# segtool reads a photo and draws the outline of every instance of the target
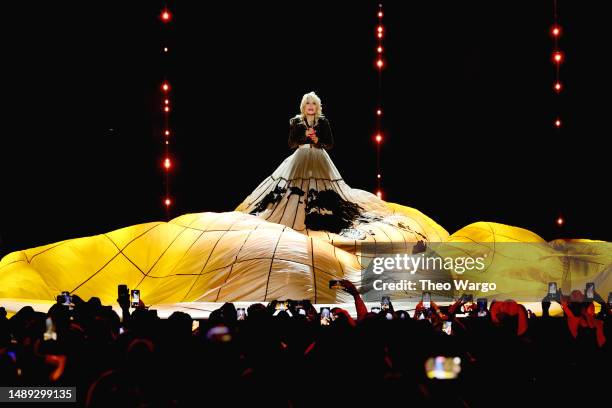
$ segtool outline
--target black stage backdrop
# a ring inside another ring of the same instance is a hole
[[[302,93],[315,90],[321,97],[337,141],[331,157],[349,185],[371,191],[375,190],[374,114],[378,86],[374,60],[377,1],[169,2],[175,17],[169,27],[169,59],[162,54],[164,27],[158,18],[162,1],[107,1],[16,2],[4,9],[3,74],[3,114],[0,254],[74,237],[101,233],[137,223],[164,220],[160,84],[165,74],[172,84],[172,152],[175,163],[170,184],[175,202],[171,217],[190,212],[231,210],[290,153],[286,143],[289,118],[296,113]],[[382,157],[384,198],[421,210],[451,232],[478,219],[526,227],[548,239],[567,237],[610,239],[609,199],[603,194],[610,189],[610,151],[603,146],[610,133],[610,68],[604,61],[609,50],[609,15],[602,2],[559,1],[563,48],[567,58],[560,74],[566,89],[557,99],[551,89],[555,73],[551,62],[552,1],[385,1],[385,66],[383,78],[384,134]],[[557,131],[551,126],[557,111],[561,112],[563,131]],[[563,229],[554,224],[559,213],[567,219]]]

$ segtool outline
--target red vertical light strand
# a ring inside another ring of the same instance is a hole
[[[550,29],[550,34],[553,40],[552,62],[555,69],[555,76],[553,84],[553,91],[559,96],[564,88],[560,78],[560,68],[565,59],[565,54],[559,49],[559,39],[562,33],[562,28],[559,23],[558,14],[558,0],[553,0],[553,24]],[[554,119],[553,124],[555,128],[560,129],[562,123],[558,111],[559,104],[557,101],[557,117]]]
[[[563,30],[559,23],[558,12],[558,0],[553,0],[553,24],[550,30],[550,34],[553,40],[552,65],[553,64],[555,71],[554,70],[555,75],[553,85],[553,91],[555,95],[556,104],[555,108],[556,114],[553,120],[553,125],[557,131],[561,130],[563,123],[560,114],[560,102],[561,94],[564,89],[564,85],[561,81],[560,74],[561,66],[565,59],[565,55],[559,46],[559,40],[563,32]],[[563,228],[566,222],[565,218],[560,210],[555,221],[558,228]]]
[[[170,207],[174,204],[170,194],[170,170],[174,167],[171,158],[169,144],[170,136],[172,133],[170,127],[171,97],[171,87],[169,81],[163,80],[161,87],[161,96],[162,126],[161,133],[163,137],[164,158],[162,161],[162,165],[164,173],[164,197],[162,201],[166,215],[166,219],[170,220]],[[165,64],[162,64],[166,69],[168,65],[169,51],[168,45],[169,29],[170,23],[174,17],[171,11],[166,6],[160,13],[160,19],[163,23],[163,43],[161,48]]]
[[[164,172],[164,197],[163,202],[167,220],[170,220],[170,208],[172,204],[172,200],[170,196],[170,172],[172,165],[170,158],[169,139],[170,133],[170,119],[169,121],[170,113],[170,85],[168,81],[164,81],[162,84],[161,103],[161,107],[163,119],[162,131],[164,142],[163,146],[164,148],[164,158],[162,167]]]
[[[377,105],[375,113],[376,123],[376,134],[374,138],[375,142],[376,154],[376,193],[379,198],[382,198],[382,181],[381,158],[381,149],[383,140],[382,133],[382,71],[385,66],[384,52],[385,50],[382,43],[385,35],[385,28],[383,24],[383,17],[384,15],[382,3],[379,3],[376,15],[377,16],[375,34],[377,40],[375,52],[375,64],[378,76],[378,84]]]

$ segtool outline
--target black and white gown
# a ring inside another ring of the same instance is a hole
[[[275,171],[261,182],[253,192],[246,197],[236,210],[260,217],[270,222],[281,224],[307,235],[325,239],[334,245],[349,249],[359,243],[367,242],[378,243],[395,243],[410,248],[418,241],[438,241],[446,238],[445,232],[429,219],[417,210],[383,201],[376,195],[361,189],[351,188],[344,180],[325,149],[307,143],[299,145],[293,153],[283,161]]]
[[[281,163],[279,167],[256,188],[236,210],[259,216],[271,222],[286,225],[297,231],[303,232],[307,229],[312,230],[322,230],[334,233],[345,234],[362,222],[381,218],[392,213],[382,200],[375,195],[366,191],[349,187],[332,161],[326,150],[311,144],[301,144],[294,152]]]

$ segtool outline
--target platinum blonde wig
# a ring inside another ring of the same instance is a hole
[[[314,102],[317,108],[315,114],[315,123],[317,123],[319,119],[322,115],[322,107],[321,100],[314,92],[310,92],[303,95],[300,105],[301,119],[306,121],[306,110],[305,112],[307,102]]]

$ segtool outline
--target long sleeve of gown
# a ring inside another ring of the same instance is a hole
[[[290,148],[297,148],[301,144],[305,143],[305,139],[306,139],[304,134],[300,134],[301,127],[297,125],[298,121],[293,118],[290,122],[290,124],[288,144]]]
[[[328,150],[332,148],[334,144],[334,141],[329,121],[326,119],[320,122],[319,130],[318,128],[317,132],[318,142],[316,145],[318,147],[323,148]]]

